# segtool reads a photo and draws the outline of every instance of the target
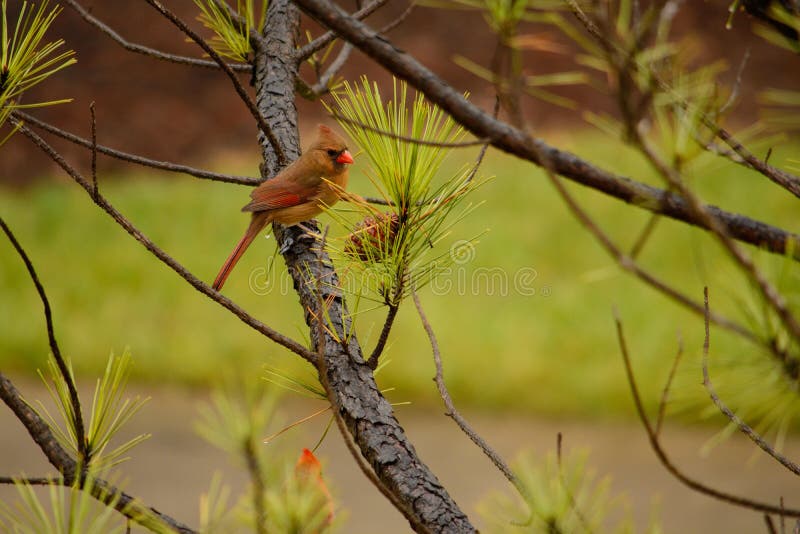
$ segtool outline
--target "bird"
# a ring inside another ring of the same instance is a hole
[[[289,226],[311,219],[322,212],[324,208],[334,205],[342,196],[348,181],[348,166],[355,162],[343,138],[326,125],[319,124],[316,139],[300,157],[272,178],[258,185],[250,194],[251,200],[241,211],[252,213],[251,221],[245,233],[223,265],[213,283],[213,289],[220,291],[234,267],[257,235],[270,223],[275,222]]]

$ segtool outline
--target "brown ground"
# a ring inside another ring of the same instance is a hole
[[[590,463],[600,475],[613,477],[613,493],[626,492],[639,527],[645,526],[654,502],[659,502],[665,532],[765,532],[762,516],[724,505],[684,488],[666,473],[649,448],[641,428],[634,424],[543,420],[539,418],[468,413],[470,421],[504,456],[510,457],[523,448],[541,454],[553,450],[557,432],[563,432],[566,451],[573,447],[591,447]],[[191,429],[200,397],[180,392],[155,390],[147,393],[154,398],[131,423],[130,432],[151,432],[153,437],[133,451],[134,458],[124,465],[128,490],[163,511],[191,525],[197,525],[198,494],[206,490],[213,472],[223,470],[226,482],[236,489],[245,481],[242,471],[228,463],[226,456],[203,442]],[[773,462],[753,453],[753,447],[738,435],[703,458],[698,451],[712,433],[709,429],[670,427],[665,430],[667,447],[675,462],[691,474],[723,490],[776,502],[782,494],[791,502],[798,482]],[[397,411],[417,450],[467,513],[475,517],[475,504],[490,490],[508,490],[508,483],[440,411],[401,407]],[[410,532],[402,517],[365,480],[333,430],[319,452],[340,503],[350,511],[342,532],[356,534]],[[41,475],[49,470],[36,447],[6,409],[0,412],[0,474]],[[325,418],[314,421],[281,437],[289,449],[312,445],[320,434]],[[288,421],[318,410],[319,402],[292,400],[283,404]],[[791,456],[800,449],[800,439],[790,438],[785,451]],[[7,499],[14,493],[9,488],[0,488],[0,498]],[[37,386],[24,385],[22,390],[43,395]]]

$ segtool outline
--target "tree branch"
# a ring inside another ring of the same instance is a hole
[[[625,339],[621,319],[615,314],[614,320],[616,327],[618,340],[625,368],[626,375],[630,388],[637,414],[645,429],[652,449],[663,466],[679,481],[691,489],[720,501],[748,509],[791,517],[800,517],[800,509],[788,509],[782,506],[777,506],[753,500],[718,490],[686,475],[673,463],[661,445],[659,436],[655,431],[646,413],[633,372],[632,366]]]
[[[19,131],[26,136],[57,164],[92,197],[93,201],[127,232],[150,252],[179,275],[197,290],[227,309],[246,324],[273,341],[297,354],[313,364],[316,360],[315,354],[296,341],[276,331],[267,325],[256,319],[235,303],[198,278],[148,238],[111,204],[101,195],[94,196],[92,185],[78,172],[65,161],[61,155],[57,152],[39,136],[26,127],[20,125]]]
[[[101,145],[95,145],[96,152],[124,161],[169,172],[181,173],[204,179],[221,182],[253,186],[262,182],[261,178],[221,174],[174,163],[155,160],[124,152]],[[25,123],[29,123],[35,126],[84,148],[93,149],[93,142],[50,124],[26,113],[15,111],[10,115]]]
[[[417,455],[393,413],[392,407],[380,392],[371,370],[364,360],[359,342],[352,332],[350,317],[340,290],[337,274],[329,257],[309,235],[320,235],[319,226],[313,221],[303,223],[308,229],[306,234],[298,227],[275,227],[275,232],[311,332],[312,345],[319,348],[324,356],[318,363],[318,373],[334,410],[382,485],[393,497],[391,501],[418,532],[475,532],[474,528],[441,484]],[[300,12],[289,0],[270,0],[264,31],[265,41],[256,57],[255,81],[257,102],[261,111],[269,120],[292,158],[298,157],[297,116],[294,100],[294,82],[299,66],[297,61],[287,59],[295,49]],[[262,141],[262,176],[271,176],[281,168],[266,142]],[[326,305],[326,326],[320,329],[316,311],[320,297]],[[319,280],[325,281],[318,292],[315,283]]]
[[[800,475],[800,466],[781,454],[739,417],[729,409],[716,393],[710,378],[708,365],[710,340],[708,287],[704,287],[704,294],[705,314],[704,318],[705,334],[703,348],[702,366],[703,384],[714,404],[739,430],[768,455],[778,462],[795,475]]]
[[[63,475],[62,484],[71,487],[76,481],[79,465],[61,446],[55,438],[46,422],[22,400],[21,394],[6,376],[0,371],[0,397],[20,421],[53,466]],[[124,516],[154,531],[166,525],[173,531],[183,534],[195,534],[194,530],[187,526],[153,508],[142,504],[141,500],[122,491],[101,479],[89,479],[83,490],[88,492],[97,500],[113,507]],[[153,517],[159,521],[154,525]]]
[[[166,53],[162,51],[128,41],[107,25],[95,17],[78,2],[75,0],[64,0],[82,18],[88,23],[101,31],[126,50],[153,58],[174,63],[216,69],[221,67],[216,61],[206,60],[172,54]],[[252,66],[248,64],[227,64],[230,69],[240,72],[252,72]]]
[[[0,216],[0,226],[10,241],[19,256],[23,261],[30,277],[35,286],[40,299],[43,305],[48,339],[51,352],[61,375],[68,388],[72,413],[72,423],[75,429],[77,450],[81,461],[84,465],[90,461],[80,401],[75,383],[70,369],[60,350],[55,334],[51,308],[43,286],[30,259],[4,220]]]
[[[478,138],[491,140],[493,146],[520,158],[542,165],[541,157],[551,161],[554,172],[566,178],[636,206],[701,228],[708,229],[692,211],[686,200],[680,196],[614,174],[595,166],[573,154],[553,147],[540,140],[531,138],[523,132],[492,117],[469,102],[458,92],[408,54],[398,49],[388,40],[352,17],[328,0],[294,0],[302,9],[322,24],[330,28],[392,73],[425,94],[427,98],[447,112],[460,124]],[[722,223],[733,238],[760,247],[777,254],[791,253],[794,260],[800,260],[800,236],[755,220],[708,205],[707,210]]]
[[[332,31],[328,31],[307,44],[295,50],[295,57],[298,62],[302,62],[316,52],[326,47],[336,38],[336,34]],[[374,0],[357,11],[352,14],[353,18],[360,20],[365,18],[388,2],[388,0]]]
[[[453,420],[467,437],[475,444],[526,500],[526,502],[530,502],[531,498],[525,487],[502,458],[467,422],[456,408],[444,381],[442,360],[438,342],[432,327],[425,314],[416,291],[412,291],[412,296],[424,329],[429,339],[432,351],[436,369],[434,380],[447,410],[445,414]]]
[[[234,72],[230,67],[208,43],[192,30],[177,16],[156,0],[144,0],[171,22],[187,36],[200,46],[222,69],[231,81],[237,93],[246,106],[273,148],[278,159],[285,165],[289,163],[275,135],[264,117],[259,111],[255,104]]]

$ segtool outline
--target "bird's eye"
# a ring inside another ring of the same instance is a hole
[[[328,149],[327,152],[328,155],[332,157],[337,156],[338,154],[338,152],[336,150],[332,149]]]

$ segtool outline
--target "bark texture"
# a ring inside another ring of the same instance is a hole
[[[392,407],[379,391],[372,372],[364,360],[357,338],[351,331],[350,322],[342,295],[338,289],[338,278],[328,255],[296,225],[289,228],[276,228],[275,233],[305,313],[314,346],[323,348],[318,371],[335,409],[341,416],[354,441],[386,490],[395,495],[402,504],[400,511],[417,532],[475,532],[474,528],[435,476],[419,458],[393,413]],[[259,46],[254,74],[258,107],[281,142],[288,157],[292,160],[300,155],[297,131],[297,114],[294,102],[294,82],[298,67],[294,59],[295,39],[299,22],[299,10],[288,0],[272,0],[269,5],[264,31],[265,39]],[[264,136],[259,136],[263,150],[262,177],[270,177],[280,170],[278,161]],[[335,338],[327,331],[320,332],[314,312],[318,309],[320,298],[327,306],[326,327],[337,334]],[[318,231],[317,223],[303,223],[313,231]]]

